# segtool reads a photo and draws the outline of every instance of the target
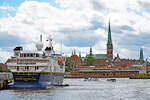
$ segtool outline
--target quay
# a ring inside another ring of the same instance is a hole
[[[131,79],[150,79],[150,77],[140,77],[136,76],[132,76],[128,78]]]
[[[11,72],[0,72],[0,89],[6,89],[10,87],[7,85],[13,81],[13,76]]]
[[[119,70],[105,69],[98,69],[96,70],[73,70],[70,72],[70,76],[69,74],[66,74],[65,78],[75,78],[79,77],[77,78],[81,77],[84,78],[85,77],[89,77],[104,78],[128,78],[132,76],[136,76],[139,75],[139,71],[137,70]]]

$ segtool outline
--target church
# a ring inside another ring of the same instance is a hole
[[[144,61],[143,53],[143,49],[141,47],[140,52],[140,59],[136,60],[128,59],[121,59],[119,56],[119,54],[117,54],[117,57],[113,58],[113,44],[112,40],[111,31],[110,20],[108,26],[108,30],[107,45],[106,43],[107,50],[106,54],[94,54],[92,51],[92,47],[90,47],[90,51],[88,55],[85,57],[81,57],[81,53],[79,53],[79,56],[74,53],[73,55],[73,52],[71,57],[74,64],[73,64],[74,66],[72,67],[76,68],[85,67],[86,65],[86,57],[89,56],[93,57],[94,60],[92,66],[95,66],[97,68],[108,68],[119,69],[123,69],[127,67],[131,66],[135,64],[143,63]]]
[[[109,22],[108,29],[108,33],[107,46],[106,44],[107,48],[107,54],[95,54],[92,52],[92,48],[90,48],[90,54],[88,54],[94,58],[94,61],[93,66],[98,67],[107,67],[109,62],[113,60],[113,46],[111,34],[111,30],[110,21]]]

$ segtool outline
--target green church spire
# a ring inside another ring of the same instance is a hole
[[[112,45],[112,44],[111,31],[110,22],[109,20],[108,32],[108,36],[107,45]]]
[[[92,56],[92,47],[90,47],[90,54],[88,55]]]
[[[144,60],[143,53],[143,49],[141,47],[140,52],[140,60]]]

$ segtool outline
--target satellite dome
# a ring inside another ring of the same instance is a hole
[[[37,50],[40,51],[41,51],[43,47],[43,43],[42,42],[38,42],[36,45]]]

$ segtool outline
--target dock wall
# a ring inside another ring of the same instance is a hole
[[[12,82],[13,80],[13,76],[11,72],[0,72],[0,89],[7,89],[8,88],[8,84]]]

